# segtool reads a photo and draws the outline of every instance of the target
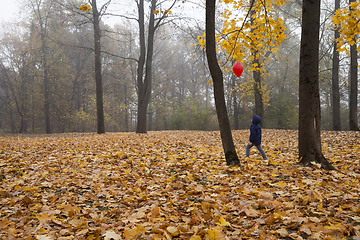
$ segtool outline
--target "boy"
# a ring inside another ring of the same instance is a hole
[[[267,158],[265,153],[261,145],[261,128],[259,125],[259,124],[261,121],[260,117],[256,115],[252,118],[252,123],[250,127],[250,133],[249,142],[246,147],[246,158],[248,158],[250,153],[250,148],[254,146],[255,145],[261,154],[263,159],[266,160]]]

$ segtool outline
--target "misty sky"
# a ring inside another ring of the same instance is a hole
[[[10,20],[15,18],[17,14],[17,5],[16,7],[17,1],[13,0],[0,0],[0,20],[1,22],[6,21],[10,21]]]
[[[0,23],[6,22],[8,21],[10,22],[16,19],[19,15],[18,2],[20,1],[16,0],[0,0]],[[113,1],[112,4],[111,9],[128,9],[132,12],[133,12],[134,6],[130,5],[132,1],[126,0],[127,1],[122,0],[120,1]],[[199,11],[200,10],[196,8],[196,4],[190,7],[185,11],[180,14],[183,15],[189,15],[193,17],[198,17],[202,19],[204,14],[203,9]],[[104,19],[106,23],[112,25],[119,20],[117,19]],[[186,14],[186,12],[190,12],[193,14]],[[118,13],[119,12],[115,10],[114,12]],[[119,14],[124,14],[124,12],[122,12]],[[174,9],[175,13],[176,12],[178,11]],[[195,2],[199,2],[197,1],[192,1]],[[100,3],[103,1],[99,1]],[[118,6],[121,5],[121,7]],[[178,4],[181,5],[183,4]]]

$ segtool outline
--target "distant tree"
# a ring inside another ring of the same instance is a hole
[[[238,92],[237,79],[236,75],[233,74],[231,77],[231,95],[232,101],[231,105],[233,106],[233,115],[234,129],[237,130],[239,129],[239,111],[238,96]]]
[[[95,0],[90,1],[90,2],[92,6],[93,17],[94,37],[94,43],[95,65],[95,70],[96,92],[97,114],[97,132],[98,134],[105,133],[105,125],[103,105],[103,94],[102,81],[102,77],[101,70],[102,72],[101,51],[101,44],[100,42],[101,38],[100,21],[101,11],[99,12],[97,8],[97,1]]]
[[[51,86],[50,85],[49,66],[48,59],[50,54],[49,49],[49,32],[50,26],[49,26],[53,8],[54,6],[54,1],[48,0],[41,0],[37,1],[31,0],[29,3],[34,16],[32,23],[38,29],[40,38],[39,40],[41,45],[39,50],[40,54],[40,63],[42,74],[44,94],[44,105],[45,127],[45,133],[51,133],[50,114],[50,107],[51,97],[50,90]],[[35,27],[32,28],[35,29]]]
[[[360,45],[358,45],[357,40],[357,35],[360,34],[359,21],[360,23],[360,17],[359,13],[360,9],[360,4],[353,0],[349,0],[349,6],[346,8],[336,10],[335,14],[332,19],[333,23],[339,29],[340,37],[336,39],[338,42],[338,51],[342,52],[346,50],[346,44],[350,45],[350,78],[349,83],[350,87],[349,94],[349,118],[350,130],[357,131],[359,130],[357,115],[357,100],[358,84],[357,73],[358,69],[357,65],[357,53],[360,49]]]
[[[25,39],[27,34],[19,34],[20,27],[15,24],[11,24],[5,38],[1,42],[0,53],[7,53],[2,55],[2,60],[0,63],[0,71],[1,75],[0,80],[0,90],[2,97],[0,97],[0,101],[3,101],[7,106],[4,116],[13,115],[9,112],[15,110],[14,113],[18,115],[12,119],[13,131],[15,128],[17,133],[27,133],[30,122],[30,109],[33,91],[32,91],[35,84],[34,79],[35,71],[33,71],[34,63],[32,60],[31,52]]]
[[[96,98],[97,120],[97,133],[100,134],[105,133],[105,124],[104,111],[103,88],[102,72],[101,43],[101,30],[100,26],[101,16],[105,14],[107,8],[111,2],[111,0],[109,0],[105,3],[98,10],[97,1],[95,0],[88,0],[89,4],[84,4],[80,6],[80,10],[87,12],[92,8],[92,19],[89,19],[92,21],[94,33],[94,49],[95,71],[96,93]]]
[[[136,2],[138,10],[138,17],[139,31],[140,53],[138,62],[137,77],[138,103],[138,109],[137,124],[136,133],[147,133],[147,111],[149,103],[151,98],[152,84],[153,79],[152,78],[154,45],[155,37],[155,32],[161,25],[170,13],[170,11],[174,6],[177,1],[173,1],[169,8],[164,10],[160,9],[160,6],[158,0],[150,0],[150,6],[149,19],[147,35],[147,43],[145,38],[146,34],[145,27],[145,23],[144,0],[138,0]],[[157,14],[159,17],[155,18]]]

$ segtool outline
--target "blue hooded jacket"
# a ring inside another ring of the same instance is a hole
[[[249,139],[252,144],[255,145],[260,145],[261,143],[261,126],[260,128],[259,124],[261,121],[260,117],[256,115],[255,114],[252,120],[252,123],[250,127],[250,135]]]

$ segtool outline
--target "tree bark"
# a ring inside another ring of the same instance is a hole
[[[145,81],[143,80],[144,76],[144,68],[146,55],[145,34],[144,8],[144,0],[140,0],[138,6],[139,18],[138,20],[139,28],[140,54],[138,63],[137,74],[138,99],[138,106],[137,125],[136,132],[139,133],[146,133],[146,118],[147,104],[145,105],[144,97],[145,93]]]
[[[154,37],[155,31],[158,26],[158,23],[155,27],[155,18],[154,13],[156,5],[156,0],[151,0],[150,16],[149,23],[148,33],[147,48],[147,52],[145,46],[144,19],[144,15],[143,0],[140,0],[139,9],[139,16],[140,38],[140,43],[141,53],[139,62],[138,73],[138,110],[137,133],[147,133],[147,109],[151,98],[152,80],[152,66],[154,47]],[[143,68],[145,62],[145,76],[143,81]],[[145,54],[146,56],[146,63],[145,60]]]
[[[326,159],[322,154],[320,133],[321,129],[320,99],[319,90],[319,61],[318,57],[319,49],[319,37],[320,15],[320,0],[303,0],[302,21],[302,28],[300,54],[299,85],[299,134],[298,138],[299,142],[299,156],[303,165],[311,165],[312,160],[321,164],[324,169],[329,170],[335,169]]]
[[[97,9],[97,5],[96,0],[92,0],[93,18],[94,37],[95,57],[95,70],[96,92],[97,115],[97,133],[100,134],[105,133],[105,123],[104,119],[103,100],[103,95],[101,65],[102,65],[101,60],[101,47],[100,40],[101,36],[100,25],[99,20],[100,22],[100,15]]]
[[[262,87],[262,83],[261,74],[260,70],[257,70],[253,72],[254,81],[255,103],[255,114],[259,116],[261,118],[262,122],[262,126],[264,126],[265,121],[264,120],[264,109],[263,104]],[[258,64],[258,68],[260,68],[260,62],[259,60],[255,58],[253,63],[254,63]],[[257,53],[254,54],[257,55]]]
[[[257,69],[256,71],[253,71],[254,85],[255,106],[255,114],[259,116],[262,121],[262,122],[263,127],[265,122],[264,119],[264,109],[263,102],[262,89],[261,91],[262,86],[261,67],[259,57],[259,53],[256,48],[256,46],[252,46],[254,47],[251,49],[253,57],[254,57],[253,62]],[[250,9],[251,24],[253,24],[254,19],[256,18],[254,10]],[[253,3],[250,5],[253,6]]]
[[[234,129],[237,130],[239,129],[239,110],[238,101],[237,97],[238,91],[236,88],[236,81],[237,79],[235,75],[233,75],[232,78],[232,93],[231,91],[232,99],[233,111]]]
[[[48,134],[52,133],[51,132],[50,119],[50,86],[48,73],[47,58],[47,49],[45,37],[46,26],[44,26],[43,20],[40,16],[40,22],[41,34],[40,32],[42,46],[41,47],[41,60],[43,71],[44,94],[44,105],[45,125],[45,132]],[[40,15],[40,8],[39,11],[39,17]]]
[[[358,64],[357,63],[357,53],[356,44],[350,47],[351,62],[350,67],[350,92],[349,101],[350,99],[349,105],[350,111],[349,115],[350,129],[352,131],[359,131],[358,121],[357,116],[357,90],[358,86],[357,71]]]
[[[334,46],[332,64],[333,62],[332,73],[332,108],[333,126],[333,130],[336,131],[341,131],[340,104],[339,81],[339,53],[337,50],[337,44],[336,39],[340,37],[339,30],[335,28],[335,35]],[[340,0],[335,0],[335,11],[340,8]]]
[[[224,93],[223,74],[218,64],[216,53],[215,30],[215,10],[216,0],[206,0],[206,51],[207,59],[210,71],[213,81],[215,103],[216,109],[219,125],[222,142],[223,147],[227,164],[231,166],[240,165],[233,141],[231,130],[226,107]]]
[[[350,84],[349,109],[350,107],[349,116],[349,120],[350,130],[353,131],[359,131],[358,121],[357,116],[357,92],[358,84],[357,73],[358,69],[357,56],[357,52],[356,35],[353,40],[355,41],[355,45],[354,43],[350,48],[350,57],[351,61],[350,66]],[[349,3],[356,2],[356,0],[349,0]]]

